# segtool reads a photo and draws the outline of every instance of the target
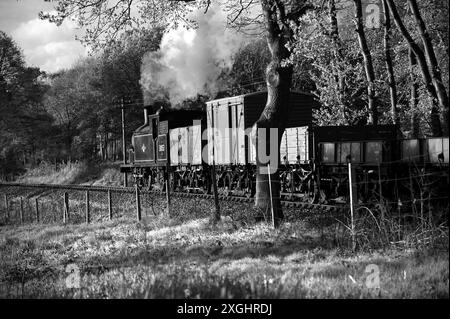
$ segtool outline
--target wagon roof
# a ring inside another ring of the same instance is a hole
[[[235,96],[226,97],[212,100],[206,102],[206,104],[215,103],[230,100],[244,99],[248,97],[252,97],[262,95],[267,95],[267,91],[257,91],[259,92],[255,92],[243,94]],[[292,91],[291,94],[300,95],[302,95],[314,97],[315,96],[311,93],[300,91]]]

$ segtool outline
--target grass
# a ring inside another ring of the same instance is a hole
[[[230,217],[224,217],[217,226],[212,227],[206,218],[193,218],[183,222],[161,216],[150,216],[139,223],[126,219],[120,219],[87,225],[28,225],[19,227],[5,226],[0,227],[0,298],[31,297],[96,298],[449,298],[449,258],[448,249],[390,249],[367,251],[353,254],[334,245],[303,221],[286,222],[279,230],[273,230],[266,224],[237,225]],[[370,273],[366,272],[366,267],[373,264],[379,268],[380,288],[367,288],[366,282]],[[80,288],[68,288],[67,281],[73,278],[67,271],[71,264],[76,265],[80,275]]]
[[[110,186],[120,186],[123,178],[120,173],[118,164],[91,161],[91,162],[82,161],[80,162],[69,162],[60,164],[56,168],[54,164],[47,163],[43,163],[36,167],[29,170],[15,181],[19,183],[40,184],[84,184]]]
[[[280,229],[274,230],[264,223],[256,223],[261,217],[247,205],[221,201],[222,220],[217,226],[211,226],[207,218],[212,208],[210,200],[190,200],[173,197],[171,204],[172,219],[158,214],[165,209],[165,201],[142,197],[144,219],[139,223],[133,221],[134,211],[134,197],[116,194],[113,200],[114,220],[109,222],[106,212],[106,200],[104,194],[91,194],[91,212],[92,224],[83,224],[84,217],[83,194],[70,193],[71,217],[81,224],[63,226],[54,222],[53,215],[60,216],[60,194],[38,193],[43,224],[30,224],[18,226],[0,224],[0,298],[36,297],[79,298],[449,298],[449,274],[448,228],[422,227],[408,237],[404,237],[400,246],[393,247],[390,242],[399,242],[396,237],[398,225],[391,220],[390,227],[379,230],[376,226],[382,222],[379,215],[370,213],[356,223],[358,246],[364,250],[356,253],[349,252],[348,221],[344,218],[341,223],[327,215],[293,209],[285,209],[286,221]],[[122,178],[115,164],[81,163],[64,164],[56,170],[53,166],[43,165],[26,173],[19,182],[38,183],[120,185]],[[369,288],[366,282],[372,278],[370,271],[374,265],[379,272],[379,288]],[[32,221],[33,207],[26,204],[27,222]],[[79,288],[72,288],[74,275],[79,272]],[[38,195],[34,189],[20,195],[31,197]],[[7,189],[11,200],[19,195],[14,190]],[[430,245],[429,238],[439,238],[439,245]],[[444,235],[429,234],[429,229]],[[12,210],[17,216],[17,202]]]

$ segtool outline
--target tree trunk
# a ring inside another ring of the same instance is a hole
[[[104,136],[104,140],[105,156],[105,161],[107,161],[109,157],[108,146],[109,148],[108,133],[105,133]]]
[[[345,87],[344,74],[339,70],[342,64],[341,61],[343,61],[342,47],[339,35],[339,30],[337,16],[337,11],[336,7],[335,0],[330,0],[329,5],[329,14],[331,25],[331,34],[330,34],[332,42],[334,46],[334,56],[336,60],[336,64],[338,67],[337,74],[335,74],[335,80],[338,86],[339,98],[342,103]]]
[[[283,18],[278,16],[276,7],[274,2],[269,0],[262,0],[261,2],[266,21],[268,46],[271,54],[271,61],[266,70],[266,78],[268,94],[266,105],[260,117],[256,123],[257,127],[256,160],[257,164],[256,183],[255,206],[263,211],[266,215],[273,210],[274,220],[275,226],[278,226],[284,216],[282,212],[280,194],[281,188],[279,176],[278,167],[280,156],[280,144],[282,135],[285,129],[289,111],[290,88],[291,88],[293,70],[292,66],[281,66],[282,59],[289,57],[289,51],[285,48],[286,41],[286,34],[280,24],[284,21],[278,21]],[[267,161],[266,155],[271,146],[274,150],[276,154],[269,154],[271,160]],[[277,136],[270,138],[270,133],[271,129],[277,129]],[[266,170],[269,163],[271,171]],[[276,147],[273,145],[276,140]],[[266,134],[262,134],[264,129]],[[280,6],[280,2],[276,5]]]
[[[335,0],[330,0],[329,3],[329,13],[331,25],[331,34],[334,39],[338,38],[339,36],[338,20],[337,19],[336,5]]]
[[[99,137],[99,143],[100,157],[102,161],[104,159],[104,155],[103,140],[103,136],[100,132]]]
[[[411,78],[410,79],[410,100],[411,122],[411,138],[419,138],[420,133],[420,129],[419,120],[417,113],[418,95],[418,89],[416,81],[414,69],[417,64],[417,60],[412,50],[410,48],[409,52],[410,74]]]
[[[292,67],[279,67],[281,66],[273,61],[269,65],[266,73],[267,79],[268,97],[266,105],[264,110],[257,122],[257,164],[256,187],[255,205],[261,209],[267,214],[271,212],[272,207],[275,220],[276,227],[283,218],[281,206],[280,193],[281,189],[278,169],[278,165],[280,160],[280,144],[282,135],[285,129],[290,97],[290,89],[292,77]],[[269,154],[272,159],[268,162],[261,159],[269,150],[277,152],[274,154]],[[273,128],[277,129],[277,136],[271,136]],[[271,77],[275,77],[280,80],[271,81]],[[270,164],[271,172],[268,172],[267,165]],[[265,134],[262,135],[261,129],[265,129]],[[276,149],[272,144],[276,142]]]
[[[364,58],[364,64],[367,82],[367,88],[369,111],[369,124],[378,125],[378,113],[377,108],[375,104],[375,75],[371,53],[366,40],[364,29],[363,19],[362,6],[361,0],[354,0],[356,16],[356,24],[359,44]]]
[[[439,107],[437,103],[436,103],[438,99],[436,90],[433,83],[428,67],[424,53],[413,39],[403,23],[398,12],[393,0],[386,0],[390,11],[398,28],[407,42],[410,48],[413,52],[417,59],[421,72],[426,88],[433,100],[433,103],[431,109],[431,128],[434,136],[442,136],[442,129],[439,116]]]
[[[383,0],[384,16],[385,20],[384,29],[384,46],[386,62],[386,67],[388,74],[388,82],[390,94],[391,111],[393,123],[397,125],[400,124],[397,107],[397,89],[395,80],[393,63],[391,55],[391,47],[390,40],[391,24],[389,10],[387,5],[386,0]]]
[[[448,130],[448,114],[449,110],[448,97],[444,84],[443,84],[441,72],[436,56],[432,43],[431,37],[426,28],[425,24],[423,20],[418,6],[416,0],[408,0],[411,9],[416,23],[416,27],[419,32],[419,34],[424,46],[424,50],[431,69],[432,82],[436,90],[439,106],[442,113],[443,121],[444,125],[443,128],[444,134],[448,135],[449,131]]]

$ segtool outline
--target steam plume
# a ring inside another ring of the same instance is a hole
[[[217,7],[210,7],[205,15],[202,10],[195,13],[193,18],[198,24],[198,29],[188,29],[181,27],[171,30],[163,36],[159,52],[149,52],[144,56],[141,68],[141,83],[144,93],[145,104],[149,104],[168,96],[173,106],[187,98],[196,97],[198,93],[213,96],[220,90],[219,75],[224,71],[231,68],[234,55],[237,51],[241,43],[241,38],[233,31],[226,28],[226,14]]]

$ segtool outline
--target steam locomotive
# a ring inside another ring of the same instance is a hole
[[[151,115],[144,108],[144,124],[132,134],[132,146],[129,152],[129,163],[121,166],[121,172],[132,173],[138,186],[159,189],[169,186],[172,191],[201,192],[211,193],[213,170],[219,193],[226,195],[254,196],[255,191],[256,169],[256,123],[267,101],[267,92],[258,92],[213,100],[206,103],[206,110],[160,110]],[[392,176],[404,173],[412,166],[430,170],[448,170],[449,156],[449,138],[403,139],[398,127],[393,125],[350,126],[327,126],[319,127],[312,125],[312,111],[320,107],[311,94],[303,92],[292,92],[290,99],[290,113],[286,128],[281,139],[279,169],[282,190],[281,196],[294,200],[313,202],[337,201],[348,194],[348,162],[353,163],[356,167],[357,180],[362,181],[358,190],[359,197],[366,200],[378,192],[384,183],[388,184]],[[385,189],[392,189],[386,184]]]

